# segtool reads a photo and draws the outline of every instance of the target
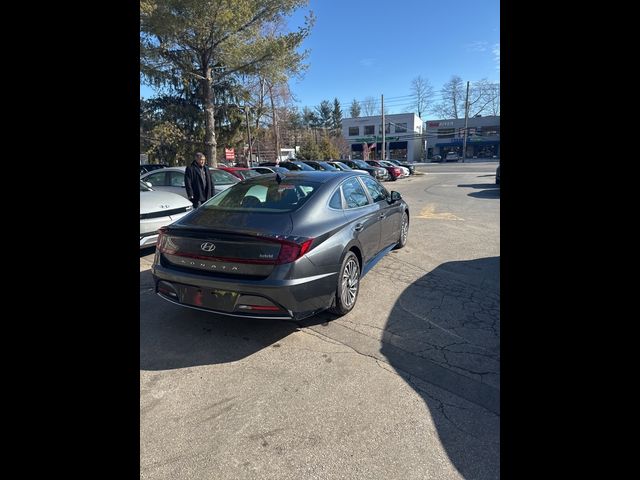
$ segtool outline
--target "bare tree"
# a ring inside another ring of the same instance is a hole
[[[482,114],[490,114],[494,115],[499,114],[499,84],[491,83],[485,78],[484,78],[476,82],[471,83],[471,86],[469,96],[469,115],[471,117]]]
[[[496,116],[500,116],[500,84],[494,84],[494,88],[492,100],[489,107],[490,114]]]
[[[367,96],[361,103],[362,111],[365,116],[373,116],[378,114],[379,107],[377,102],[375,98],[371,96]]]
[[[413,97],[413,103],[410,107],[417,111],[418,117],[422,118],[422,114],[429,110],[434,93],[433,88],[427,79],[423,79],[420,75],[412,80],[410,90]]]
[[[463,80],[458,75],[453,75],[449,81],[444,84],[441,90],[442,101],[434,106],[432,112],[441,118],[452,118],[456,119],[464,117],[464,104],[466,92]]]

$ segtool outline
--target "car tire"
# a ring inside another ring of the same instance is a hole
[[[357,256],[351,251],[348,251],[343,260],[339,273],[336,292],[335,295],[334,304],[330,309],[331,313],[342,316],[351,311],[355,305],[359,291],[360,273],[360,267]]]
[[[399,240],[395,248],[396,250],[402,248],[406,245],[408,237],[409,223],[409,217],[407,212],[405,211],[402,216]]]

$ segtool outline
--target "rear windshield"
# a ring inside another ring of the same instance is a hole
[[[277,182],[275,176],[268,176],[268,178],[256,178],[236,185],[222,192],[214,197],[201,208],[214,209],[221,209],[227,211],[244,211],[279,212],[292,211],[296,210],[306,203],[311,196],[315,193],[321,184],[317,182],[313,182],[300,179],[282,179],[281,183]]]
[[[260,175],[260,173],[254,170],[238,170],[237,173],[244,179],[245,179]]]
[[[213,180],[216,185],[228,185],[240,182],[240,179],[233,175],[223,170],[214,169],[210,169],[211,176],[213,177]]]
[[[303,162],[297,161],[292,161],[294,162],[290,162],[297,166],[301,169],[307,171],[314,171],[314,169],[308,165]],[[284,166],[286,169],[286,164]]]
[[[345,164],[346,163],[339,162],[335,162],[336,164],[340,166],[340,168],[346,171],[352,171],[352,168]]]
[[[332,171],[338,171],[339,169],[332,165],[326,162],[318,162],[319,164],[327,170]]]

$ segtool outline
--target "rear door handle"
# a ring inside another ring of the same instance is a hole
[[[364,224],[360,223],[359,223],[357,224],[356,224],[354,229],[359,232],[360,231],[362,231],[364,227]]]

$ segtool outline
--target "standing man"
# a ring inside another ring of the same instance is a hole
[[[199,207],[200,205],[213,196],[214,187],[209,169],[205,162],[206,160],[205,155],[199,152],[195,154],[195,160],[186,168],[185,175],[185,186],[188,198],[192,202],[194,209]]]

